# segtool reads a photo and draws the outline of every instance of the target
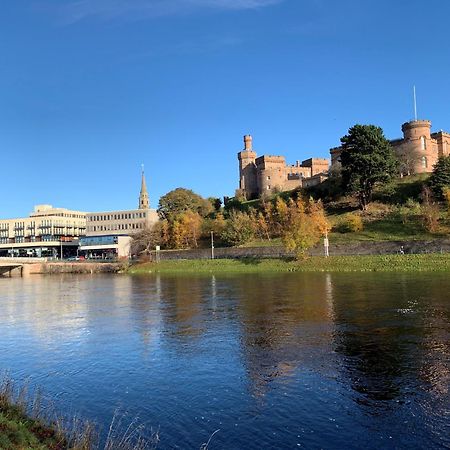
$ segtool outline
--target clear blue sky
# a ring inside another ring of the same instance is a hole
[[[338,144],[341,136],[355,123],[373,123],[383,127],[388,138],[401,137],[400,124],[412,118],[412,86],[416,83],[420,118],[431,119],[434,129],[450,130],[450,32],[446,19],[450,14],[450,2],[405,0],[24,0],[2,2],[0,18],[0,136],[1,176],[0,218],[27,215],[34,204],[43,203],[90,211],[137,207],[140,166],[144,162],[152,206],[156,206],[160,196],[178,186],[188,187],[204,196],[232,195],[239,181],[236,154],[242,147],[242,135],[251,133],[257,153],[284,154],[290,163],[312,156],[327,157],[329,148]]]

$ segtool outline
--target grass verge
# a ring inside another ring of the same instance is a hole
[[[65,418],[55,415],[51,407],[43,406],[41,393],[37,392],[30,400],[27,387],[18,388],[8,374],[4,374],[0,382],[0,449],[5,450],[100,450],[150,450],[155,449],[159,439],[158,433],[151,432],[151,438],[146,440],[141,437],[143,426],[138,423],[137,419],[127,424],[121,423],[123,416],[115,415],[112,422],[104,445],[100,446],[98,442],[99,434],[96,426],[89,422],[80,420],[76,418]]]
[[[132,266],[127,272],[131,274],[172,273],[242,273],[277,272],[372,272],[377,271],[392,272],[425,271],[433,272],[450,271],[450,254],[417,254],[412,255],[379,255],[357,256],[312,257],[297,261],[274,259],[259,259],[249,258],[238,260],[221,259],[211,260],[184,260],[162,261],[158,263],[145,263]]]

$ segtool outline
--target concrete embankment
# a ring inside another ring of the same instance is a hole
[[[67,273],[80,274],[103,273],[116,273],[123,270],[123,264],[119,263],[110,263],[76,262],[72,263],[68,262],[45,262],[43,263],[25,264],[22,271],[23,275],[44,274],[58,274]]]

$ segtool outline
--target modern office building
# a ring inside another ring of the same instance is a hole
[[[85,234],[86,226],[86,213],[62,208],[55,208],[50,205],[37,205],[32,213],[27,218],[4,219],[0,220],[0,256],[41,257],[66,257],[75,255],[79,244],[79,237]]]
[[[139,209],[88,213],[86,216],[86,236],[80,240],[80,253],[89,258],[126,258],[130,256],[130,248],[131,236],[135,233],[153,226],[159,219],[156,209],[150,209],[149,199],[144,172],[142,172],[141,183],[141,188],[139,198]]]

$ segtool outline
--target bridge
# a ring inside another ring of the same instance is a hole
[[[13,271],[14,271],[23,275],[23,271],[24,267],[38,263],[46,262],[46,258],[24,258],[4,257],[0,257],[0,276],[7,274],[11,275]]]

